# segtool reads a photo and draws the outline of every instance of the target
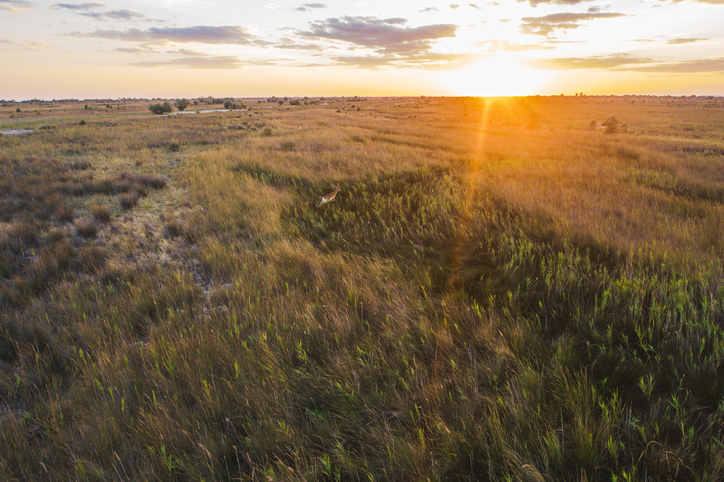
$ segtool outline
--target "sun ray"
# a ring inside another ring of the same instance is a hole
[[[488,98],[481,98],[482,114],[474,147],[473,147],[467,171],[464,176],[464,184],[461,188],[462,198],[460,212],[451,259],[451,271],[447,287],[449,292],[454,292],[457,279],[464,269],[463,262],[466,256],[466,237],[471,220],[471,215],[476,197],[479,191],[479,175],[485,156],[486,126],[488,122],[492,103],[500,100]]]

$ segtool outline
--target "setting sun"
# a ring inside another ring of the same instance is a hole
[[[515,96],[535,94],[544,83],[545,79],[548,75],[545,71],[536,71],[526,67],[520,63],[512,60],[507,55],[497,54],[483,60],[479,61],[464,69],[445,73],[446,82],[455,95],[472,96]]]

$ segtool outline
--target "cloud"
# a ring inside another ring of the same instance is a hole
[[[489,40],[485,41],[477,42],[473,45],[481,47],[488,47],[488,51],[493,52],[503,51],[504,52],[517,52],[535,50],[553,50],[555,47],[551,45],[541,44],[542,43],[534,44],[516,44],[503,40]]]
[[[639,72],[666,73],[681,74],[706,73],[720,73],[724,72],[724,56],[717,58],[682,61],[661,63],[654,65],[632,69]]]
[[[453,10],[457,10],[455,9],[459,8],[459,4],[450,4],[449,7]]]
[[[475,4],[469,3],[468,6],[472,8],[479,9],[481,9],[484,8]]]
[[[133,47],[124,47],[116,48],[115,51],[124,53],[135,54],[140,54],[157,53],[156,50],[148,46],[137,46]]]
[[[673,39],[669,40],[666,42],[668,45],[672,45],[687,44],[699,42],[704,41],[708,41],[712,39],[706,38],[676,38],[678,39]]]
[[[626,14],[610,12],[611,13],[591,12],[585,13],[561,13],[551,14],[541,17],[525,17],[521,19],[523,23],[520,30],[525,34],[548,35],[559,29],[575,29],[581,26],[580,22],[597,19],[612,18],[627,16]]]
[[[8,11],[13,13],[17,13],[29,10],[31,9],[32,5],[30,2],[23,0],[0,0],[0,10]]]
[[[144,18],[146,17],[144,15],[129,9],[119,10],[109,11],[101,13],[97,12],[87,12],[79,13],[79,15],[85,16],[99,20],[105,21],[106,20],[130,20]]]
[[[422,12],[428,12],[439,11],[437,7],[433,6],[432,7],[428,7],[421,10],[419,11]]]
[[[299,43],[289,38],[285,37],[281,38],[279,42],[273,45],[273,47],[278,49],[299,50],[321,51],[324,48],[316,44],[306,43]]]
[[[147,30],[131,29],[123,31],[113,30],[97,30],[93,32],[85,33],[76,32],[67,35],[82,38],[92,37],[116,40],[145,42],[157,44],[163,44],[172,42],[179,43],[230,44],[239,45],[254,45],[257,37],[250,32],[248,27],[240,26],[194,26],[181,28],[151,28]]]
[[[327,5],[322,3],[307,3],[295,8],[295,10],[300,11],[306,11],[310,9],[320,9],[327,8]]]
[[[42,50],[46,48],[47,46],[46,42],[38,41],[37,42],[33,42],[28,44],[24,44],[24,47],[28,49],[33,51]]]
[[[177,51],[171,51],[167,53],[176,53],[187,56],[209,56],[209,55],[203,52],[187,49],[180,49]]]
[[[242,67],[242,61],[237,57],[229,56],[205,57],[194,56],[162,61],[147,61],[131,63],[130,65],[147,68],[168,67],[179,67],[197,69],[236,69]]]
[[[518,2],[523,2],[528,1],[531,6],[535,7],[541,4],[547,4],[570,5],[575,5],[587,2],[594,1],[592,0],[518,0]]]
[[[695,3],[700,3],[716,5],[724,5],[724,0],[689,0],[694,2]],[[678,3],[685,0],[671,0],[675,3]],[[660,2],[664,2],[668,0],[659,0]]]
[[[377,70],[383,67],[434,70],[449,70],[459,68],[461,64],[480,59],[481,55],[471,54],[455,54],[429,53],[424,55],[413,55],[407,56],[385,55],[347,56],[343,56],[333,57],[332,60],[339,64],[359,68],[373,70]]]
[[[406,23],[406,19],[398,18],[380,19],[373,17],[347,17],[331,18],[323,21],[311,23],[311,31],[300,31],[296,33],[302,37],[322,38],[347,42],[360,46],[370,48],[375,48],[385,52],[417,53],[429,50],[433,40],[441,38],[454,37],[458,26],[449,24],[431,25],[410,28],[399,26]]]
[[[71,4],[60,3],[49,6],[51,7],[49,8],[58,9],[81,10],[85,11],[90,10],[96,8],[104,7],[106,4],[98,3],[93,3]]]
[[[562,70],[589,69],[660,73],[684,74],[701,73],[713,73],[724,72],[724,57],[670,62],[663,62],[650,58],[633,57],[622,53],[606,56],[599,56],[572,58],[560,58],[540,60],[529,62],[534,66],[540,68]]]
[[[656,61],[649,58],[639,58],[630,56],[629,54],[622,53],[604,56],[558,58],[530,61],[531,64],[539,68],[548,69],[564,70],[587,69],[612,69],[625,66],[648,64]]]
[[[45,49],[48,45],[44,42],[40,41],[28,43],[19,42],[15,42],[8,40],[4,39],[0,39],[0,44],[3,43],[15,45],[27,50],[36,51]],[[12,50],[9,48],[3,50]],[[14,50],[18,50],[16,47]]]

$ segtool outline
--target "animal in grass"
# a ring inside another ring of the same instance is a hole
[[[318,206],[318,208],[322,206],[323,204],[334,201],[338,192],[340,191],[340,187],[338,183],[336,183],[335,188],[335,190],[322,197],[321,201]]]

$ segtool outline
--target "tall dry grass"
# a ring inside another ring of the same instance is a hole
[[[328,99],[329,105],[168,119],[142,117],[115,118],[109,125],[61,126],[20,139],[1,138],[3,174],[14,176],[0,238],[3,300],[0,336],[0,464],[9,479],[134,480],[349,480],[353,479],[600,480],[715,480],[722,476],[722,312],[721,219],[722,109],[708,99],[583,97],[507,99]],[[72,207],[74,222],[93,222],[95,236],[82,237],[63,215],[43,215],[47,190],[59,193],[52,203]],[[167,180],[125,212],[115,199],[156,174]],[[615,136],[588,128],[612,115],[629,127]],[[335,201],[317,209],[318,201],[338,181],[342,188]]]

